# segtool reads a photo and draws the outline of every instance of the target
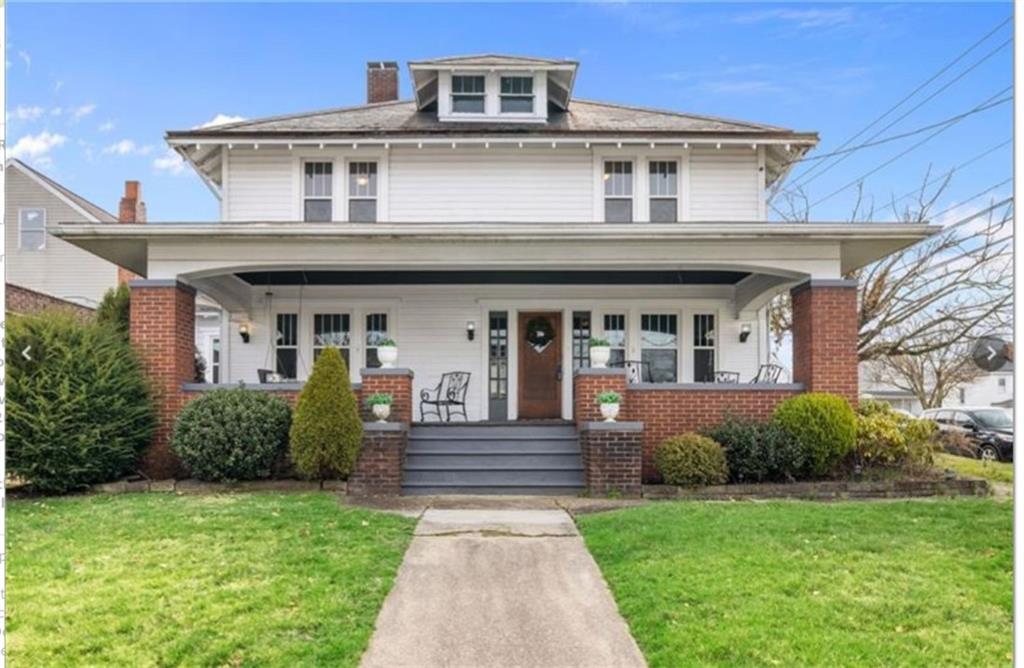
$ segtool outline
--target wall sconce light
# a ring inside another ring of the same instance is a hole
[[[249,343],[251,334],[250,325],[249,323],[241,323],[239,326],[239,334],[241,339],[243,343]]]
[[[476,325],[474,321],[467,321],[466,325],[467,341],[473,341],[475,337],[475,333]]]
[[[740,330],[739,340],[741,343],[745,343],[749,337],[751,333],[752,329],[750,323],[745,323],[741,325]]]

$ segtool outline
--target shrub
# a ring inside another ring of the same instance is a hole
[[[913,418],[895,412],[888,405],[881,402],[874,402],[858,408],[855,459],[864,467],[898,467],[910,472],[918,472],[930,468],[933,463],[937,427],[932,421]]]
[[[299,396],[290,435],[291,457],[298,471],[308,476],[323,478],[338,477],[346,480],[354,468],[361,445],[363,429],[356,398],[351,388],[348,370],[340,353],[334,348],[325,348],[314,363],[310,377]]]
[[[829,475],[855,446],[857,430],[856,415],[846,399],[837,395],[822,393],[805,393],[786,400],[779,404],[774,412],[773,421],[792,436],[804,454],[806,475],[816,477]]]
[[[194,476],[200,480],[222,482],[266,478],[271,476],[274,466],[285,450],[291,418],[291,411],[286,401],[279,397],[239,387],[230,389],[220,389],[203,395],[187,403],[177,418],[171,446]]]
[[[129,336],[130,326],[130,290],[127,284],[121,283],[115,288],[107,289],[96,311],[96,318],[97,322],[110,327],[123,335],[126,340]]]
[[[721,424],[707,432],[708,436],[724,447],[731,481],[740,483],[774,481],[795,481],[802,473],[805,466],[804,453],[792,436],[775,423],[762,423],[728,416]]]
[[[668,439],[657,446],[655,450],[655,464],[667,484],[682,485],[708,485],[725,483],[728,478],[728,469],[724,450],[720,444],[708,437],[693,433],[685,433]]]
[[[119,332],[95,322],[82,322],[67,313],[53,313],[9,318],[6,337],[8,425],[7,432],[7,465],[12,474],[44,493],[63,493],[121,477],[132,471],[141,451],[149,444],[156,423],[145,373],[134,351]],[[29,345],[28,359],[21,354]]]

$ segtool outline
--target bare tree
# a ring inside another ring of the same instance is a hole
[[[870,363],[871,380],[875,383],[883,383],[912,393],[924,409],[940,407],[954,390],[975,380],[985,373],[971,360],[970,347],[962,342],[937,348],[915,355],[902,355],[885,357]]]
[[[988,205],[945,226],[941,232],[911,247],[846,275],[858,281],[860,310],[858,353],[861,361],[893,357],[918,356],[959,344],[988,331],[1007,328],[1012,316],[1012,197]],[[922,186],[912,203],[900,208],[895,198],[890,205],[897,219],[907,223],[924,223],[932,217],[934,206],[949,185],[951,174],[931,181],[927,173]],[[792,325],[789,297],[784,294],[771,303],[769,315],[776,341],[780,341]],[[873,203],[866,203],[860,190],[851,220],[872,220],[874,213]],[[799,193],[791,193],[784,198],[792,215],[806,215],[806,198]],[[934,182],[939,182],[936,188],[928,188]]]

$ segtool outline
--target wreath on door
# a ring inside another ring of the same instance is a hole
[[[548,319],[543,317],[531,318],[527,323],[526,332],[526,341],[536,352],[541,353],[545,349],[554,341],[556,334],[554,329]]]

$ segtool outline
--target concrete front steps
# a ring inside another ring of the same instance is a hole
[[[412,424],[403,472],[402,493],[408,495],[463,494],[517,494],[576,495],[584,489],[580,446],[575,426],[567,423],[471,423],[467,424]]]

